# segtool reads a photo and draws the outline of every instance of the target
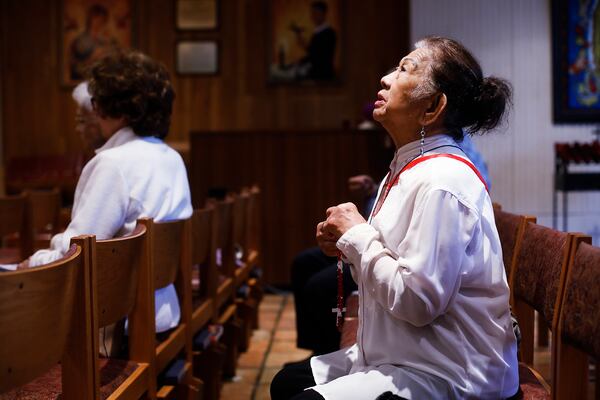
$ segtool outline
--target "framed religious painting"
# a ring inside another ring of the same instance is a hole
[[[217,41],[213,40],[185,40],[177,43],[176,48],[176,70],[179,75],[216,75],[219,71],[219,46]]]
[[[60,80],[63,86],[72,86],[83,80],[88,67],[94,62],[109,52],[119,48],[131,48],[133,43],[133,26],[134,0],[62,0],[61,15],[60,46]]]
[[[343,69],[342,60],[343,36],[342,0],[269,0],[269,8],[270,23],[268,45],[268,82],[274,84],[305,84],[314,85],[340,83]]]
[[[182,31],[191,30],[214,30],[218,29],[218,17],[219,11],[218,6],[218,0],[175,0],[175,25],[177,29]]]
[[[600,2],[595,0],[553,0],[552,6],[553,30],[553,79],[554,123],[596,123],[600,121]]]

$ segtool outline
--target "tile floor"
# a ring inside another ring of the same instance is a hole
[[[295,314],[294,310],[293,295],[266,295],[260,306],[259,317],[259,330],[254,331],[248,351],[240,355],[238,363],[237,376],[229,382],[225,382],[221,394],[221,400],[270,400],[269,387],[272,378],[282,367],[285,362],[302,360],[309,356],[311,352],[296,348]],[[548,380],[550,365],[550,353],[547,347],[536,348],[534,364],[539,372]],[[590,394],[594,392],[590,383]]]
[[[225,382],[221,394],[221,400],[270,400],[269,388],[272,378],[282,367],[284,363],[304,359],[309,356],[311,352],[296,348],[295,312],[294,312],[293,295],[266,295],[261,303],[259,313],[259,329],[254,332],[247,352],[242,353],[238,361],[237,376],[229,382]]]

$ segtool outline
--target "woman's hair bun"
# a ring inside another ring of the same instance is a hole
[[[492,76],[484,78],[479,86],[479,93],[473,99],[473,118],[474,122],[469,128],[470,132],[485,131],[493,129],[499,124],[506,110],[511,104],[512,87],[506,80]]]

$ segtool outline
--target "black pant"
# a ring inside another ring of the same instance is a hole
[[[308,249],[297,255],[293,262],[292,269],[292,284],[295,300],[297,336],[297,347],[311,350],[318,355],[339,350],[340,334],[336,327],[336,316],[331,310],[337,306],[337,297],[336,258],[326,256],[318,247]],[[346,297],[353,291],[358,289],[351,276],[349,266],[344,266],[344,296]]]
[[[313,377],[309,359],[295,363],[289,363],[280,371],[275,376],[272,381],[270,389],[271,396],[271,400],[325,400],[318,392],[311,389],[305,390],[306,388],[314,386],[316,384]],[[386,392],[378,396],[376,400],[403,400],[404,398],[394,395],[390,392]]]
[[[318,392],[311,389],[305,390],[306,388],[314,386],[316,384],[313,377],[310,365],[310,359],[298,362],[287,364],[283,369],[276,374],[271,383],[270,390],[271,400],[325,400]]]

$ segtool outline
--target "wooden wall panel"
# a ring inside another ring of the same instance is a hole
[[[352,125],[360,119],[363,105],[375,98],[381,75],[405,54],[408,43],[408,2],[404,0],[380,0],[373,2],[358,0],[344,0],[345,23],[343,57],[345,69],[344,82],[339,86],[317,87],[269,86],[266,82],[268,21],[268,0],[220,0],[220,27],[215,32],[176,32],[173,0],[137,0],[136,5],[136,33],[138,48],[164,62],[172,73],[176,95],[170,140],[188,140],[189,131],[243,129],[309,129],[340,128],[345,120]],[[2,41],[2,63],[5,160],[13,156],[45,154],[61,154],[77,151],[82,146],[73,128],[75,108],[70,96],[70,88],[60,88],[58,66],[60,15],[60,1],[32,0],[9,0],[0,2]],[[216,39],[220,42],[221,70],[218,76],[179,76],[174,73],[176,40],[192,38]]]
[[[262,231],[265,277],[268,282],[279,284],[289,284],[289,270],[293,257],[301,250],[316,245],[314,236],[316,223],[324,219],[327,207],[351,200],[346,186],[348,177],[368,172],[378,179],[382,178],[383,172],[372,159],[385,159],[385,165],[391,160],[391,153],[382,149],[381,132],[345,130],[325,131],[247,131],[199,132],[191,134],[191,150],[192,154],[191,175],[192,195],[195,207],[202,207],[209,189],[215,187],[221,187],[236,191],[242,187],[257,183],[262,189]]]
[[[58,81],[58,1],[21,0],[0,2],[2,38],[3,122],[4,155],[6,160],[15,155],[58,154],[74,151],[78,146],[78,140],[73,130],[75,106],[70,99],[70,91],[60,89]]]

